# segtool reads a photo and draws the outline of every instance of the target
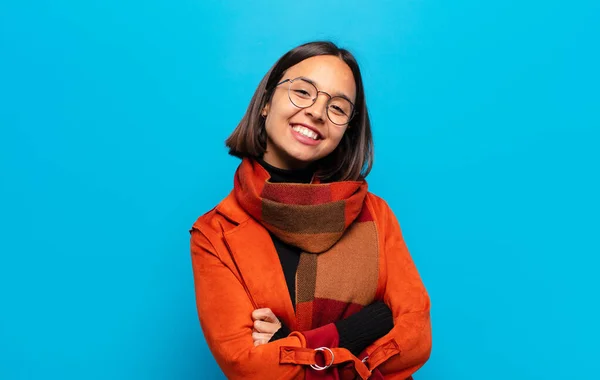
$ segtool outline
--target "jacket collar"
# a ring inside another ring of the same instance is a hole
[[[251,218],[241,207],[237,201],[235,195],[233,191],[231,191],[228,196],[219,203],[216,207],[216,211],[223,216],[233,223],[238,225]]]

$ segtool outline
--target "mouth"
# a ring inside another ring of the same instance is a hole
[[[317,129],[311,126],[305,124],[297,123],[293,123],[295,124],[290,124],[291,128],[297,133],[302,136],[315,141],[321,140],[324,138],[323,137]]]

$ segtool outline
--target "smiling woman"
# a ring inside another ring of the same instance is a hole
[[[199,318],[207,343],[225,375],[234,379],[295,378],[344,379],[407,379],[428,360],[431,348],[429,298],[404,242],[398,222],[385,201],[369,192],[365,179],[371,168],[373,157],[371,130],[359,66],[351,53],[328,42],[313,42],[298,47],[283,55],[261,81],[242,120],[226,142],[231,154],[243,159],[234,176],[234,190],[218,206],[198,219],[191,229],[191,247]]]
[[[317,176],[323,180],[356,180],[367,176],[371,168],[373,157],[373,147],[370,123],[365,100],[362,78],[358,64],[351,53],[328,42],[316,42],[300,46],[283,55],[261,81],[243,118],[226,143],[232,154],[241,158],[266,156],[265,161],[269,162],[269,156],[281,161],[274,165],[285,169],[304,167],[319,160]],[[314,148],[308,148],[291,140],[294,126],[311,130],[319,135],[318,143],[308,142]]]

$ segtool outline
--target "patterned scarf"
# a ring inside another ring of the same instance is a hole
[[[234,183],[234,193],[241,207],[267,229],[285,243],[298,247],[302,250],[296,275],[296,308],[297,330],[302,331],[314,329],[347,317],[374,301],[378,277],[378,242],[376,226],[370,213],[364,202],[367,192],[367,183],[363,181],[349,181],[320,184],[271,183],[269,174],[256,160],[244,159],[236,172]]]

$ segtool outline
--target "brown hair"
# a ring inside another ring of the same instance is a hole
[[[265,75],[258,86],[242,119],[231,135],[227,138],[226,143],[230,154],[240,158],[247,157],[261,158],[264,154],[266,149],[267,138],[264,126],[265,120],[261,114],[264,107],[270,100],[278,83],[287,69],[308,58],[321,55],[331,55],[339,57],[348,65],[353,73],[356,85],[355,114],[336,149],[317,163],[318,170],[316,174],[321,180],[326,182],[364,179],[370,171],[373,163],[373,142],[361,74],[357,61],[349,51],[339,48],[331,42],[325,41],[318,41],[304,44],[293,49],[284,54]]]

